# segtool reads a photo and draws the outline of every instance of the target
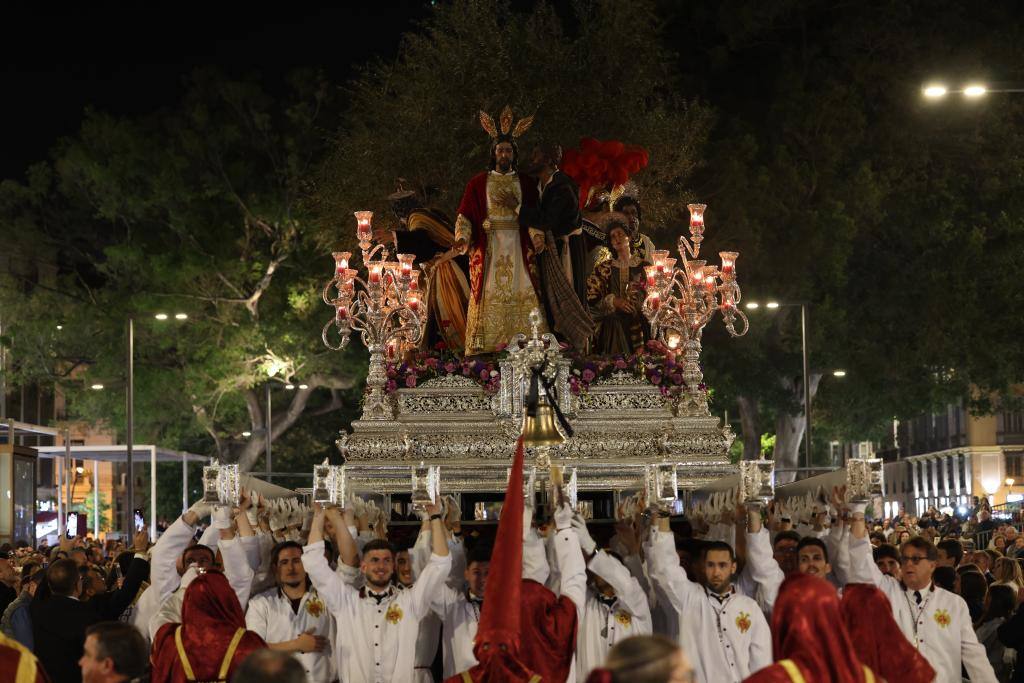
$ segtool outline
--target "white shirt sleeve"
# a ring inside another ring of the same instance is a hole
[[[649,559],[652,579],[671,604],[684,618],[687,613],[686,603],[698,595],[701,587],[689,579],[680,565],[675,551],[674,540],[672,532],[661,532],[654,528],[651,533],[652,539]]]
[[[269,628],[269,622],[268,601],[261,599],[250,602],[245,614],[246,628],[256,633],[266,641],[268,636]]]
[[[356,589],[344,582],[340,576],[331,570],[324,555],[324,545],[323,540],[303,547],[303,566],[318,594],[324,601],[329,610],[336,616],[344,614],[347,607],[357,594]]]
[[[772,640],[770,628],[762,612],[756,611],[749,616],[752,622],[752,633],[750,643],[750,652],[749,669],[752,674],[773,663]]]
[[[761,598],[764,606],[768,611],[772,610],[780,588],[785,576],[774,557],[769,540],[769,532],[763,528],[756,534],[746,533],[747,561],[744,571],[748,573],[751,580],[761,588]]]
[[[623,564],[599,549],[591,559],[588,566],[591,571],[611,585],[615,592],[619,602],[628,612],[644,624],[650,633],[651,621],[651,613],[647,595],[636,578],[634,578]]]
[[[440,556],[432,554],[427,564],[409,592],[411,593],[411,603],[410,608],[417,619],[423,619],[431,609],[431,602],[435,595],[445,584],[451,565],[451,555]]]
[[[531,529],[524,532],[524,540],[522,562],[522,578],[535,581],[542,584],[546,583],[550,573],[550,569],[543,541],[539,537],[535,530]]]
[[[557,533],[554,537],[553,542],[560,573],[560,595],[567,597],[573,601],[577,608],[577,612],[581,615],[585,606],[586,596],[586,566],[580,546],[578,537],[572,529],[568,528]]]
[[[195,533],[195,528],[186,523],[180,516],[175,522],[170,525],[160,537],[151,552],[151,585],[156,590],[160,603],[177,589],[180,584],[180,577],[177,571],[177,560],[188,546]]]
[[[259,570],[262,563],[261,550],[258,537],[254,535],[252,536],[240,536],[239,538],[245,553],[246,558],[254,574]]]
[[[414,544],[409,551],[411,569],[414,580],[416,580],[429,561],[431,553],[431,543],[432,533],[430,529],[425,530],[421,527]]]
[[[243,610],[245,610],[250,596],[254,574],[247,557],[246,552],[239,538],[235,537],[231,539],[221,539],[220,546],[223,562],[224,574],[236,595]]]

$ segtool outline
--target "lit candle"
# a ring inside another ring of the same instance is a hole
[[[408,280],[411,274],[414,258],[415,260],[415,255],[411,254],[399,254],[397,255],[400,265],[400,274],[403,280]]]
[[[706,290],[710,293],[712,293],[716,290],[717,284],[717,279],[713,273],[709,275],[705,275],[705,280],[704,282]]]
[[[418,281],[420,273],[419,269],[412,269],[410,272],[410,276],[409,291],[418,291]]]
[[[348,264],[351,253],[349,252],[333,252],[333,256],[335,260],[336,271],[336,275],[343,275],[348,268]]]
[[[698,287],[703,285],[705,261],[699,260],[690,261],[690,272],[692,281],[694,286]]]
[[[348,316],[348,306],[344,304],[338,304],[336,307],[336,321],[339,323],[346,321]]]
[[[690,211],[690,225],[691,229],[702,230],[704,226],[704,212],[706,208],[706,204],[689,204],[688,208]]]
[[[386,349],[386,354],[389,359],[394,359],[395,355],[395,343],[392,341],[388,343]]]
[[[372,233],[371,223],[373,215],[373,211],[354,211],[357,222],[357,237],[360,242],[370,242]]]
[[[652,254],[653,261],[658,273],[664,272],[665,266],[665,260],[668,256],[669,252],[666,250],[655,250]]]
[[[381,275],[384,263],[378,262],[374,262],[370,264],[369,271],[369,282],[375,284],[379,284],[381,280]]]
[[[648,287],[653,287],[656,283],[658,271],[657,266],[653,265],[645,265],[645,270],[647,278],[647,283]]]
[[[665,258],[662,262],[663,267],[663,271],[668,274],[672,274],[674,270],[674,267],[678,260],[674,258]]]
[[[410,292],[407,298],[407,304],[410,310],[414,312],[418,310],[419,301],[418,300],[418,294],[414,292]]]
[[[732,276],[735,272],[735,266],[738,256],[738,252],[720,252],[721,264],[721,271],[724,276]]]
[[[660,306],[660,294],[656,291],[654,291],[649,294],[647,301],[650,308],[655,311],[659,310]]]

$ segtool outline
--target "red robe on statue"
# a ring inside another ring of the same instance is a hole
[[[506,190],[517,196],[523,205],[532,205],[537,203],[537,189],[533,183],[514,173],[502,174],[492,171],[479,173],[469,181],[459,206],[455,229],[456,239],[465,239],[468,245],[471,295],[467,317],[466,355],[495,352],[497,344],[505,343],[516,333],[529,333],[528,314],[534,307],[540,307],[539,282],[533,260],[533,250],[527,228],[520,225],[516,211],[497,205],[496,196]]]
[[[169,623],[161,626],[154,639],[151,658],[152,668],[151,683],[185,683],[189,681],[228,682],[235,670],[251,652],[268,647],[257,633],[246,630],[245,618],[238,600],[224,575],[218,572],[208,572],[197,577],[186,590],[182,605],[182,623]]]

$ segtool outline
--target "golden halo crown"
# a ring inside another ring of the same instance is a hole
[[[534,120],[534,115],[521,118],[513,125],[513,113],[510,106],[506,105],[500,116],[500,132],[492,116],[482,110],[478,112],[481,126],[495,142],[501,137],[517,139],[528,131]]]

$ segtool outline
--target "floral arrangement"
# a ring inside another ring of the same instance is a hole
[[[575,396],[586,392],[596,382],[621,372],[645,379],[658,388],[664,396],[675,398],[685,391],[686,386],[683,376],[684,362],[677,362],[677,354],[659,341],[650,340],[640,352],[628,355],[618,355],[610,357],[588,358],[575,360],[569,380],[570,389]],[[700,388],[706,392],[706,386],[701,383]]]
[[[660,342],[651,340],[638,353],[605,357],[575,358],[573,362],[569,382],[570,391],[575,395],[587,392],[595,383],[620,372],[647,380],[666,397],[677,398],[686,390],[683,376],[684,362],[677,362],[677,354]],[[495,395],[500,387],[500,375],[497,361],[464,358],[450,350],[443,342],[439,342],[431,351],[410,351],[401,362],[388,362],[385,367],[387,378],[385,390],[389,395],[401,388],[413,388],[430,379],[451,375],[460,375],[478,382],[488,395]],[[700,388],[706,392],[707,387],[701,383]]]
[[[496,394],[500,386],[500,375],[496,362],[464,358],[450,350],[444,342],[438,342],[431,351],[414,351],[406,355],[404,361],[387,363],[385,369],[387,379],[385,390],[387,394],[393,394],[398,388],[414,388],[424,381],[438,377],[452,375],[460,375],[477,381],[488,395]]]

